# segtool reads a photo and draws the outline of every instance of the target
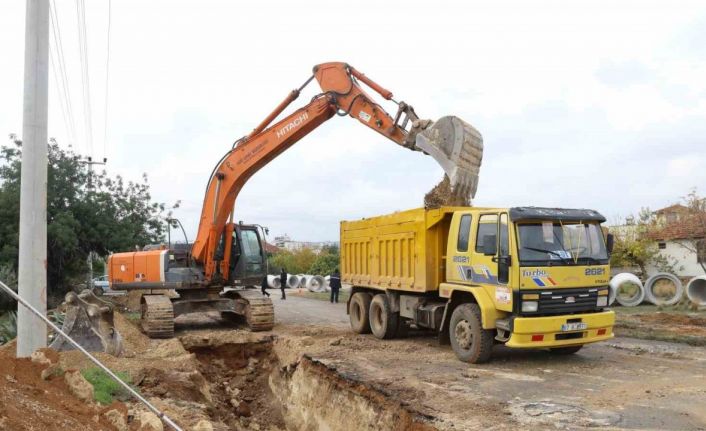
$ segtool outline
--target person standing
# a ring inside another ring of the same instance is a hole
[[[280,277],[281,287],[280,285],[282,295],[281,299],[286,301],[285,289],[287,285],[288,275],[285,267],[282,267]]]
[[[339,269],[335,269],[333,273],[330,275],[330,279],[329,284],[331,292],[330,301],[332,303],[338,303],[338,299],[339,291],[341,287],[341,283],[340,274],[338,270]]]
[[[267,276],[266,274],[263,278],[262,282],[261,289],[262,294],[268,296],[266,297],[270,297],[270,295],[266,290],[268,287],[268,283]]]

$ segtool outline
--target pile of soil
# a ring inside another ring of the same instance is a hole
[[[41,374],[46,365],[34,363],[28,358],[16,359],[15,354],[16,345],[14,341],[0,348],[0,430],[17,431],[28,430],[68,430],[72,431],[115,430],[100,414],[111,408],[85,404],[71,394],[62,376],[53,376],[46,380],[41,379]]]
[[[616,324],[616,333],[620,335],[641,338],[686,343],[697,346],[706,346],[706,317],[670,312],[653,312],[651,313],[627,314],[618,314]]]
[[[662,325],[667,325],[676,327],[681,326],[691,326],[700,327],[706,330],[706,318],[695,316],[690,316],[686,314],[676,314],[660,312],[655,313],[645,314],[639,314],[635,316],[645,323],[652,323]]]
[[[448,176],[444,174],[444,178],[424,196],[424,204],[425,208],[437,208],[443,206],[470,206],[471,202],[469,196],[462,196],[453,192]]]

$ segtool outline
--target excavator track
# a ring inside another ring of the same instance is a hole
[[[271,330],[274,325],[274,308],[272,302],[269,298],[248,298],[245,310],[245,316],[247,324],[250,330],[255,332]]]
[[[274,307],[270,298],[262,296],[258,290],[241,289],[243,290],[232,290],[227,292],[224,296],[232,298],[237,304],[234,311],[239,315],[243,316],[249,329],[254,332],[271,330],[274,325]]]
[[[144,332],[151,338],[170,338],[174,336],[174,315],[173,306],[170,298],[164,295],[143,295],[141,302],[142,306],[141,325]]]

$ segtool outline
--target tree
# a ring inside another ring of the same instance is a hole
[[[60,148],[53,138],[48,145],[47,234],[47,273],[49,294],[62,295],[78,277],[86,275],[88,264],[87,259],[91,250],[103,257],[113,251],[133,250],[146,244],[162,241],[165,224],[162,217],[167,209],[163,203],[152,203],[146,174],[140,182],[124,181],[121,176],[109,177],[105,171],[93,172],[74,151]],[[9,265],[16,272],[18,255],[21,154],[21,142],[11,135],[13,143],[0,148],[0,264]]]
[[[292,251],[288,250],[283,250],[279,251],[270,257],[268,262],[269,272],[272,274],[279,274],[281,268],[285,267],[288,273],[299,274],[303,273],[307,274],[326,275],[332,273],[334,269],[338,268],[339,262],[338,246],[328,246],[323,248],[318,255],[312,250],[308,248],[304,248]]]
[[[314,274],[327,275],[331,274],[335,270],[339,268],[340,256],[338,247],[334,245],[330,246],[327,246],[323,248],[310,268],[308,273]]]

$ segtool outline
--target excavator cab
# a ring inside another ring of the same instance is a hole
[[[260,285],[267,272],[267,259],[262,238],[259,231],[258,226],[239,224],[234,224],[232,230],[231,256],[229,264],[229,284],[236,286],[243,286]]]

